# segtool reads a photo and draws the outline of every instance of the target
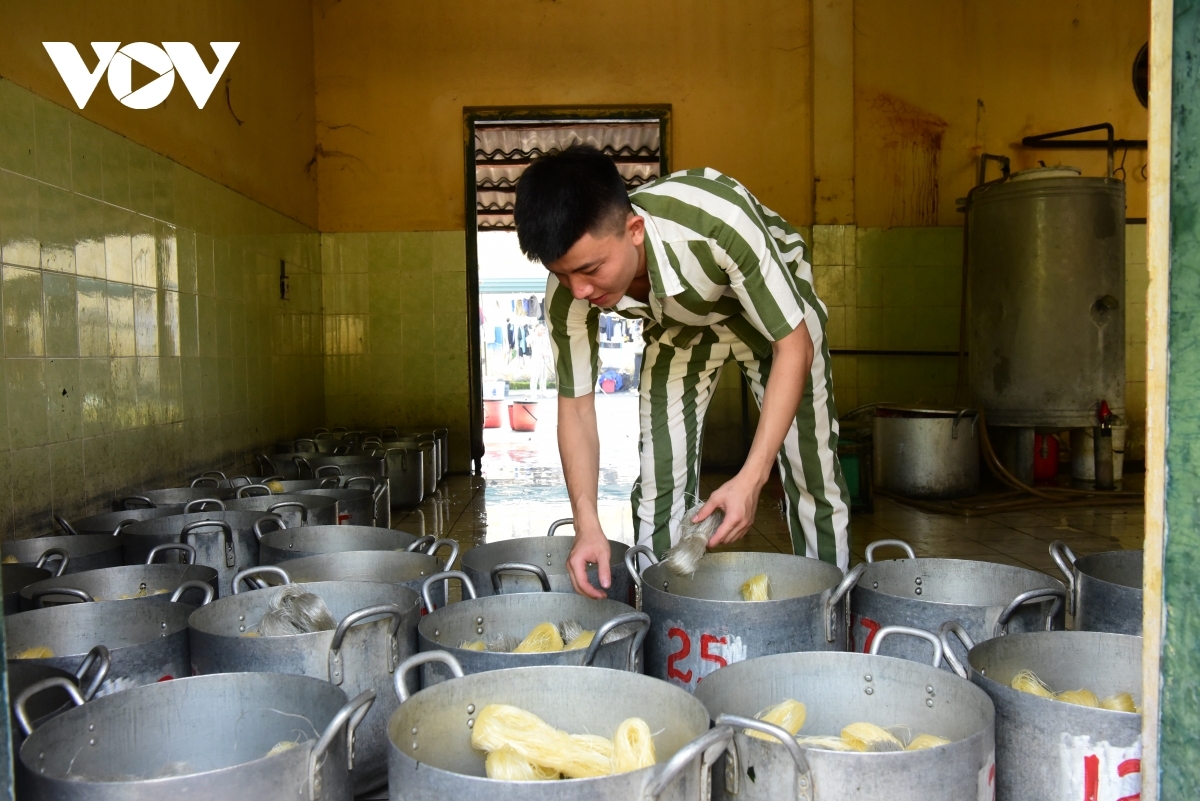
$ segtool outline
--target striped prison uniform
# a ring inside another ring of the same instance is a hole
[[[804,323],[814,345],[814,356],[799,408],[777,457],[785,495],[786,516],[794,551],[848,568],[849,497],[836,454],[839,428],[832,390],[830,357],[825,331],[828,310],[815,294],[807,249],[800,234],[778,215],[764,207],[740,183],[711,169],[695,169],[666,176],[631,193],[630,200],[645,222],[645,255],[652,290],[646,304],[625,296],[610,311],[627,318],[643,318],[645,347],[640,386],[640,476],[631,494],[636,540],[651,538],[655,552],[660,554],[676,541],[688,498],[697,496],[703,421],[723,364],[732,359],[739,364],[760,406],[771,369],[772,344]],[[554,275],[548,277],[545,307],[561,397],[579,397],[594,391],[599,368],[598,307],[573,297]]]

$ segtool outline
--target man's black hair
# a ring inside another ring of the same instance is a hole
[[[558,260],[586,233],[598,234],[621,230],[632,207],[624,183],[612,159],[591,145],[578,144],[538,159],[526,169],[517,184],[514,214],[520,248],[528,258],[549,265]]]

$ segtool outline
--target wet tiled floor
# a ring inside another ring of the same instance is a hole
[[[1063,539],[1077,555],[1143,547],[1143,513],[1140,506],[1054,509],[1000,513],[974,518],[926,513],[879,497],[871,514],[852,514],[851,533],[852,562],[862,561],[866,545],[880,539],[904,539],[918,555],[981,560],[1031,568],[1060,576],[1047,550],[1052,540]],[[465,548],[502,539],[544,535],[551,521],[571,515],[560,465],[554,428],[554,399],[540,400],[539,429],[532,433],[513,432],[507,428],[485,432],[488,447],[483,476],[449,475],[435,496],[413,511],[394,514],[393,526],[410,532],[452,537]],[[599,506],[602,525],[611,539],[631,543],[633,530],[628,494],[636,473],[636,395],[599,397],[597,411],[602,443]],[[782,490],[777,480],[770,482],[762,494],[752,531],[732,549],[791,553],[790,540],[782,513]],[[710,471],[702,476],[702,496],[706,496],[730,476]],[[1141,476],[1126,476],[1127,489],[1140,489]]]

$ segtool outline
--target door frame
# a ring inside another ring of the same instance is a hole
[[[632,104],[627,105],[569,106],[469,106],[463,108],[464,195],[465,203],[464,213],[466,244],[466,280],[468,328],[469,416],[471,431],[471,455],[476,475],[480,475],[484,451],[483,428],[481,352],[479,317],[479,273],[477,239],[475,152],[475,125],[480,122],[601,122],[658,120],[660,129],[660,175],[669,173],[671,104]]]

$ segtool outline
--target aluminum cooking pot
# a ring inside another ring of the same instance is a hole
[[[173,593],[182,586],[185,590],[184,601],[199,601],[201,605],[213,599],[217,589],[217,571],[204,565],[193,564],[196,550],[187,544],[177,543],[153,547],[145,565],[104,568],[82,574],[70,574],[37,582],[21,589],[20,603],[23,610],[87,601],[137,600],[142,603],[168,603]],[[182,552],[187,560],[182,564],[155,564],[156,557],[162,556],[179,558],[177,552]]]
[[[178,601],[186,588],[181,587],[164,603],[145,603],[133,600],[98,603],[73,603],[22,612],[6,617],[7,634],[5,642],[8,660],[18,659],[20,654],[36,647],[48,648],[54,656],[30,658],[21,661],[74,671],[88,652],[98,643],[106,646],[111,656],[111,667],[97,694],[104,695],[131,687],[189,675],[187,620],[196,607]]]
[[[907,626],[934,632],[947,620],[958,620],[977,642],[1005,634],[1064,628],[1064,584],[1038,571],[989,562],[952,559],[916,558],[910,546],[901,540],[879,540],[866,546],[866,562],[852,569],[847,577],[854,579],[850,597],[851,622],[849,650],[870,651],[874,633],[885,626]],[[923,650],[910,639],[894,638],[879,653],[924,662]],[[874,551],[887,545],[904,549],[908,559],[874,561]],[[954,643],[953,656],[965,660],[965,649]]]
[[[1050,553],[1067,579],[1068,593],[1068,609],[1074,617],[1074,628],[1080,630],[1101,631],[1138,636],[1142,634],[1143,550],[1112,551],[1095,554],[1077,559],[1071,549],[1060,540],[1050,544]]]
[[[0,583],[3,593],[3,612],[6,616],[18,612],[20,608],[20,591],[30,585],[51,577],[55,574],[49,570],[41,567],[16,564],[5,564],[0,566]],[[66,565],[62,558],[64,554],[59,556],[58,568]],[[44,563],[49,557],[45,556],[38,561]]]
[[[110,657],[107,648],[99,644],[92,649],[74,672],[44,665],[30,663],[24,660],[8,660],[6,667],[9,697],[16,700],[29,688],[48,679],[66,679],[66,685],[60,682],[44,685],[48,689],[31,693],[25,705],[26,718],[35,726],[73,706],[72,688],[85,703],[92,698],[107,675],[110,665]],[[16,704],[10,704],[10,729],[14,751],[18,749],[26,736],[15,714]]]
[[[127,525],[120,531],[126,564],[142,564],[146,562],[150,552],[157,545],[184,542],[195,548],[197,553],[196,563],[214,568],[218,574],[218,590],[220,597],[232,593],[232,578],[238,571],[258,564],[259,555],[258,538],[255,532],[255,525],[267,521],[277,524],[279,520],[277,516],[248,511],[220,511],[186,514],[153,519]]]
[[[374,695],[368,690],[348,702],[343,689],[309,677],[251,673],[192,677],[134,689],[113,698],[100,698],[63,713],[35,728],[18,757],[17,779],[18,795],[30,801],[157,801],[180,798],[213,799],[249,798],[258,801],[352,801],[349,769],[355,754],[355,728],[371,707]],[[299,743],[276,754],[267,754],[282,741]]]
[[[448,799],[486,799],[490,801],[565,801],[572,798],[605,801],[679,801],[708,798],[703,790],[709,781],[712,761],[727,748],[733,734],[726,726],[710,730],[707,711],[698,701],[679,689],[636,673],[569,666],[537,666],[484,672],[443,682],[410,696],[402,685],[397,688],[403,701],[388,723],[390,798],[394,801],[444,801]],[[630,717],[642,717],[653,733],[658,764],[628,773],[597,778],[538,782],[510,782],[486,778],[483,752],[471,748],[471,736],[475,712],[492,703],[513,705],[528,711],[560,730],[611,737],[619,723]],[[422,652],[398,668],[398,677],[429,661],[440,660],[455,677],[462,674],[461,666],[447,652]]]
[[[275,515],[281,518],[286,526],[290,528],[312,525],[338,525],[338,504],[336,498],[298,494],[262,495],[246,495],[225,501],[226,508],[232,512],[253,512]],[[244,493],[247,488],[240,488],[237,492]]]
[[[331,473],[315,479],[283,479],[280,475],[257,478],[237,487],[240,497],[273,493],[282,487],[282,494],[305,494],[315,490],[321,490],[317,493],[338,499],[339,518],[342,524],[390,527],[391,517],[390,494],[388,480],[378,476],[344,476]],[[354,493],[331,493],[327,490],[354,490]],[[356,494],[366,491],[370,496]]]
[[[260,453],[255,455],[255,460],[259,467],[262,476],[283,476],[286,480],[319,478],[318,470],[323,467],[337,467],[340,472],[331,474],[348,476],[357,475],[385,475],[380,452],[376,455],[369,454],[345,455],[315,453],[311,451],[279,453],[269,455]]]
[[[412,550],[414,543],[420,543],[417,547],[424,549],[434,542],[433,536],[421,538],[406,532],[376,527],[356,526],[311,526],[295,529],[270,530],[270,526],[263,525],[260,541],[260,563],[266,565],[319,554],[357,551]]]
[[[340,449],[349,448],[348,444],[339,439],[326,438],[321,439],[309,438],[303,438],[288,440],[280,440],[275,443],[275,453],[280,454],[312,452],[331,455],[337,453]]]
[[[449,429],[444,427],[429,429],[408,428],[392,429],[384,429],[380,435],[380,439],[385,442],[416,438],[421,439],[427,439],[431,436],[436,440],[439,458],[439,481],[444,477],[448,470],[448,460],[449,456],[448,443]]]
[[[574,593],[566,561],[575,542],[575,537],[554,536],[556,529],[574,522],[569,518],[552,522],[546,537],[527,537],[490,543],[470,549],[463,556],[462,569],[468,576],[481,596],[519,592],[538,592],[542,589],[538,573],[530,566],[537,566],[549,579],[552,592]],[[610,540],[610,563],[611,585],[607,591],[608,598],[631,605],[635,602],[632,581],[627,572],[619,569],[629,547],[624,544]],[[594,587],[600,588],[598,569],[589,565],[588,578]]]
[[[224,488],[208,485],[203,486],[172,488],[140,491],[115,499],[112,505],[114,511],[121,511],[168,506],[186,505],[194,501],[214,499],[222,500],[234,497],[235,490],[231,488]],[[211,504],[204,508],[217,508]]]
[[[942,646],[930,632],[890,626],[877,633],[876,644],[891,636],[906,634],[928,640],[934,647],[933,666],[867,654],[818,652],[779,654],[744,661],[709,675],[694,693],[717,723],[734,726],[734,750],[726,758],[725,775],[737,775],[733,792],[726,783],[714,781],[714,798],[744,801],[799,799],[806,801],[956,801],[991,798],[991,773],[994,766],[994,711],[988,696],[966,681],[939,669]],[[788,698],[805,703],[807,716],[799,735],[836,735],[848,724],[867,721],[883,727],[903,724],[916,734],[932,734],[953,740],[950,744],[922,750],[881,753],[837,752],[799,746],[785,729],[755,719],[755,714]],[[746,736],[746,728],[770,735],[774,739],[764,740]]]
[[[427,608],[432,601],[430,591],[442,580],[453,577],[462,581],[464,600],[436,610],[423,618],[418,626],[419,651],[444,651],[453,655],[466,674],[536,665],[582,665],[641,672],[641,648],[650,624],[649,615],[631,610],[626,604],[606,599],[600,600],[558,593],[519,593],[478,598],[468,577],[459,570],[432,575],[424,583],[422,592]],[[571,619],[595,633],[591,646],[586,649],[543,653],[480,652],[460,647],[461,643],[502,635],[520,642],[540,623],[549,622],[557,624]],[[442,662],[429,662],[422,667],[422,686],[427,687],[454,677]]]
[[[1140,706],[1142,638],[1104,632],[1035,632],[992,639],[975,645],[961,627],[950,621],[942,628],[942,640],[949,641],[952,633],[971,650],[965,664],[955,657],[951,661],[959,675],[968,676],[991,697],[996,709],[996,801],[1036,799],[1137,798],[1141,788],[1140,768],[1142,719],[1140,714],[1084,707],[1039,697],[1010,688],[1015,673],[1029,669],[1054,691],[1087,688],[1101,698],[1128,691]]]
[[[379,699],[360,726],[352,780],[356,794],[381,786],[386,780],[385,723],[397,704],[392,688],[393,672],[401,660],[416,652],[416,628],[419,612],[417,593],[405,587],[373,582],[332,581],[298,584],[304,590],[319,595],[338,622],[337,630],[287,636],[261,637],[241,636],[261,620],[271,600],[281,591],[278,587],[242,592],[200,608],[190,619],[192,668],[198,674],[244,671],[299,674],[329,681],[352,694],[374,689]],[[276,566],[265,566],[240,572],[235,586],[256,575],[274,575],[289,583],[288,574]]]
[[[641,585],[641,608],[653,621],[645,645],[646,673],[692,691],[704,677],[729,664],[768,654],[821,650],[842,651],[846,646],[846,615],[843,600],[850,585],[836,566],[814,559],[790,555],[741,552],[711,553],[703,558],[694,576],[678,576],[657,562],[650,547],[645,543],[627,551],[625,561],[628,571]],[[745,602],[739,588],[750,578],[765,573],[770,577],[772,601]],[[644,554],[652,564],[638,576],[637,554]]]
[[[54,549],[64,550],[69,557],[64,573],[76,573],[101,568],[123,565],[120,543],[113,535],[115,528],[99,533],[76,535],[65,521],[56,517],[67,534],[63,536],[44,536],[5,542],[0,550],[5,560],[13,558],[20,564],[36,564],[47,551]]]
[[[427,577],[450,569],[458,555],[458,545],[454,540],[444,539],[433,542],[427,551],[350,551],[320,554],[279,562],[296,582],[335,581],[369,581],[403,585],[419,593]],[[445,585],[439,584],[433,590],[431,598],[433,607],[422,605],[428,611],[446,606]],[[434,553],[445,544],[452,548],[446,564],[439,563]],[[415,543],[418,548],[424,543]]]
[[[423,492],[427,496],[435,492],[442,475],[441,453],[435,438],[430,434],[425,436],[384,441],[374,440],[365,440],[363,453],[382,453],[386,455],[389,451],[400,450],[408,453],[414,458],[419,454],[422,464],[422,473],[424,481]]]
[[[968,409],[946,409],[880,405],[875,408],[873,435],[873,479],[876,487],[907,497],[920,498],[953,498],[976,494],[979,490],[979,466],[978,411]]]
[[[425,459],[423,453],[416,443],[394,444],[383,450],[393,506],[397,508],[411,508],[421,504],[426,494],[426,476]]]
[[[67,533],[82,536],[104,535],[115,536],[121,524],[127,521],[136,521],[181,514],[184,509],[184,505],[169,505],[104,513],[94,515],[68,522],[57,516],[56,520]]]

